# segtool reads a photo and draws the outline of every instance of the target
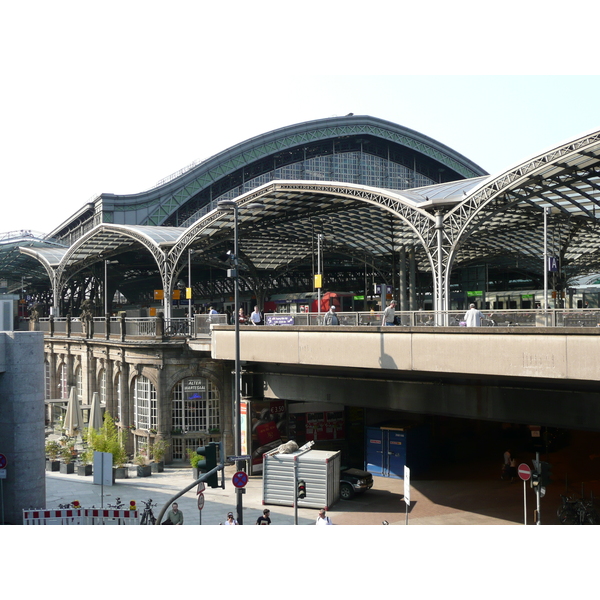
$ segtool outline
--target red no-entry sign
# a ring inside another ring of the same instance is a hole
[[[520,478],[524,481],[528,481],[531,477],[531,468],[526,464],[523,463],[519,465],[518,470],[518,474]]]

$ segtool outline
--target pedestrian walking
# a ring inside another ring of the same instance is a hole
[[[330,518],[326,515],[326,513],[325,509],[321,509],[319,512],[315,525],[333,525]]]
[[[509,468],[509,478],[511,483],[515,481],[517,477],[518,473],[517,472],[517,461],[515,457],[511,457]]]
[[[503,455],[503,463],[502,470],[501,479],[503,479],[509,476],[509,472],[511,460],[511,454],[509,450],[506,450]]]
[[[259,516],[256,522],[256,525],[270,525],[271,523],[270,514],[270,510],[268,509],[264,509],[263,511],[263,515]]]
[[[382,326],[391,326],[395,324],[395,309],[396,303],[393,299],[389,305],[384,311],[382,321]]]
[[[225,523],[223,524],[226,525],[238,525],[237,519],[236,521],[232,512],[230,512],[227,514],[227,518]]]

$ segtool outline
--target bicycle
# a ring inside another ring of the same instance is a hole
[[[119,510],[123,508],[125,505],[118,496],[115,500],[115,504],[108,504],[108,508],[115,509]]]
[[[600,523],[600,519],[594,507],[593,500],[575,499],[561,495],[562,504],[557,510],[557,516],[560,524],[569,525],[595,525]]]
[[[154,515],[152,510],[152,506],[157,506],[157,503],[152,504],[152,498],[147,501],[141,501],[144,505],[144,509],[140,521],[140,525],[155,525],[156,521],[156,517]]]

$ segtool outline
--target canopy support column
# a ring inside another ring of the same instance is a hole
[[[399,307],[400,311],[408,311],[407,298],[406,266],[406,248],[402,246],[399,253],[399,293],[398,297],[399,301]]]

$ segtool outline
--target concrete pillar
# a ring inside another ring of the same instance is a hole
[[[4,355],[4,372],[0,377],[0,452],[7,458],[6,471],[6,478],[2,480],[5,524],[22,524],[22,509],[45,508],[45,416],[44,393],[44,338],[42,332],[0,332],[0,354]]]

